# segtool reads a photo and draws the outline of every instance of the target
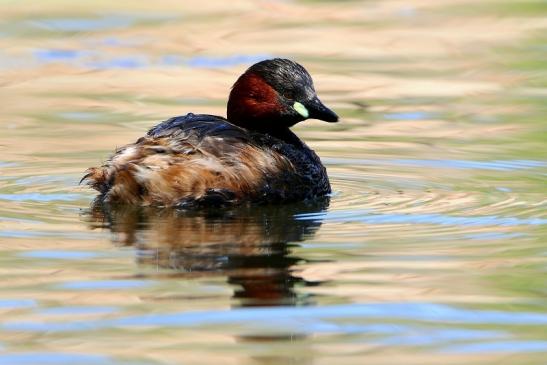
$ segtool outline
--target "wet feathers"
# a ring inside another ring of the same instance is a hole
[[[103,166],[88,169],[82,181],[100,192],[98,200],[102,202],[163,206],[230,205],[245,202],[267,202],[300,200],[331,192],[326,173],[317,156],[294,135],[296,145],[265,134],[258,133],[233,125],[223,118],[210,115],[190,115],[174,117],[150,129],[146,135],[135,142],[118,149]]]

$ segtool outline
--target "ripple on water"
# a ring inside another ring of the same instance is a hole
[[[14,167],[18,165],[17,164],[13,162],[10,162],[0,161],[0,168]]]
[[[534,174],[546,166],[545,162],[536,160],[494,160],[490,161],[394,159],[362,160],[337,158],[329,160],[332,184],[335,189],[333,203],[328,211],[297,215],[297,219],[321,220],[336,223],[355,223],[367,225],[367,233],[391,232],[395,229],[406,233],[405,238],[428,235],[431,239],[456,238],[474,240],[508,239],[528,236],[523,231],[531,227],[544,227],[547,223],[541,202],[524,200],[527,196],[508,188],[497,189],[496,185],[511,171],[529,170]],[[482,180],[469,188],[460,188],[461,180],[468,182],[469,176],[467,172],[459,178],[457,170],[491,171],[493,184]],[[438,178],[439,169],[453,170],[454,181]]]
[[[60,231],[49,231],[34,229],[32,231],[28,230],[17,230],[5,229],[0,232],[0,237],[11,238],[65,238],[73,240],[96,240],[99,236],[99,235],[87,232]]]
[[[73,290],[106,290],[127,289],[140,288],[152,285],[154,283],[150,281],[138,280],[101,280],[99,281],[78,281],[66,282],[58,285],[59,288]]]
[[[485,170],[506,171],[510,171],[526,169],[533,169],[547,166],[547,165],[544,161],[528,160],[503,160],[481,161],[459,160],[431,160],[409,159],[395,159],[390,161],[391,163],[403,165],[422,167],[468,169]]]
[[[102,16],[77,18],[79,17],[61,17],[35,18],[26,22],[28,26],[39,29],[44,30],[62,32],[85,32],[102,31],[112,29],[126,28],[138,22],[155,21],[160,21],[173,20],[178,17],[166,14],[107,14]]]
[[[429,303],[372,303],[368,304],[336,305],[316,307],[281,307],[243,308],[221,311],[188,311],[173,313],[149,313],[144,315],[120,317],[115,319],[108,319],[36,322],[32,321],[12,321],[2,324],[1,328],[6,331],[47,332],[57,332],[102,331],[114,328],[198,328],[224,332],[229,328],[239,334],[271,334],[314,335],[318,334],[340,336],[340,335],[365,336],[367,342],[384,346],[436,346],[440,351],[464,353],[478,351],[489,348],[502,353],[506,350],[495,345],[515,341],[523,351],[538,351],[545,346],[545,342],[534,340],[513,340],[511,332],[477,328],[467,328],[471,326],[498,325],[538,328],[547,325],[547,315],[540,313],[466,309],[452,306]],[[445,328],[437,328],[441,324]]]
[[[47,259],[70,260],[81,260],[97,258],[105,255],[101,252],[85,251],[78,251],[56,250],[34,250],[32,251],[27,251],[20,254],[21,257],[26,257],[40,259]]]
[[[27,308],[34,307],[36,306],[36,302],[35,300],[27,299],[0,299],[0,309],[14,309]]]
[[[451,345],[442,347],[436,351],[448,353],[463,353],[468,354],[485,353],[519,353],[542,352],[547,352],[547,341],[535,341],[531,340],[529,341],[513,340],[511,341],[505,341],[483,342]]]
[[[487,161],[465,160],[441,159],[376,159],[378,160],[366,159],[334,158],[322,158],[325,163],[332,165],[372,166],[388,166],[392,165],[399,166],[424,167],[429,168],[456,169],[490,170],[499,171],[513,171],[517,170],[542,168],[547,166],[547,162],[536,160],[493,160]]]
[[[86,197],[84,195],[71,193],[21,193],[19,194],[0,194],[0,200],[4,200],[17,202],[28,201],[44,202],[65,201],[73,201],[82,200]]]
[[[123,364],[124,356],[173,362],[279,363],[378,362],[438,363],[459,362],[532,362],[526,353],[547,352],[544,333],[547,317],[541,306],[545,216],[541,186],[547,164],[536,147],[542,120],[540,87],[525,84],[543,71],[524,58],[537,44],[527,44],[527,33],[537,29],[537,9],[532,17],[503,18],[451,11],[392,1],[363,12],[361,3],[268,2],[222,7],[221,2],[201,8],[181,2],[168,14],[153,15],[166,4],[123,2],[126,13],[114,13],[121,6],[111,1],[89,6],[64,8],[64,2],[42,2],[39,11],[29,14],[29,6],[12,2],[0,30],[7,44],[14,40],[18,47],[0,50],[0,68],[9,70],[4,84],[10,92],[2,112],[9,125],[0,140],[5,162],[0,162],[0,255],[5,284],[0,301],[1,364]],[[247,216],[185,217],[181,214],[107,213],[90,222],[80,222],[79,209],[87,207],[93,192],[74,188],[82,170],[103,158],[158,115],[170,116],[174,109],[220,110],[218,99],[234,80],[232,70],[272,56],[260,53],[266,49],[287,51],[309,65],[321,95],[342,115],[340,125],[303,124],[299,134],[312,143],[327,165],[335,191],[329,208],[297,211],[296,215],[255,209]],[[527,50],[498,62],[505,37]],[[482,32],[503,22],[505,32]],[[507,355],[508,350],[525,355],[517,361]],[[509,62],[527,68],[504,70]],[[330,43],[334,48],[326,53],[319,43]],[[298,42],[286,48],[288,33]],[[305,361],[290,359],[294,354],[306,357]],[[468,354],[480,354],[480,361],[473,361]],[[464,21],[468,29],[457,29]]]
[[[297,219],[310,220],[315,220],[319,218],[324,221],[343,222],[356,222],[370,224],[426,224],[439,225],[462,226],[510,226],[533,225],[547,225],[547,219],[535,218],[522,218],[510,217],[488,216],[452,216],[440,214],[388,214],[376,213],[364,210],[354,210],[348,211],[341,210],[317,213],[297,215]]]
[[[411,121],[433,119],[439,116],[435,113],[423,111],[406,111],[408,112],[403,112],[387,113],[383,115],[383,118],[389,120],[409,120]]]
[[[97,31],[115,28],[124,28],[129,26],[134,23],[135,20],[130,17],[121,15],[109,15],[107,16],[92,18],[48,18],[31,20],[28,24],[33,27],[46,30],[70,32],[84,32]],[[56,53],[57,56],[60,53]]]
[[[43,315],[59,315],[63,316],[68,315],[68,316],[75,315],[97,315],[110,314],[118,311],[120,309],[118,307],[104,306],[66,306],[64,307],[59,307],[47,308],[36,310],[36,313]]]
[[[144,54],[127,54],[123,56],[112,56],[101,52],[86,50],[60,49],[37,49],[32,52],[34,57],[38,62],[48,64],[52,63],[59,64],[64,64],[77,67],[81,67],[97,69],[134,69],[148,67],[175,67],[204,68],[212,69],[233,67],[240,65],[248,65],[274,57],[267,54],[238,54],[226,56],[189,56],[181,54],[174,54],[164,55],[158,58],[154,58]]]
[[[126,364],[147,364],[150,362],[143,362],[139,361],[135,362],[129,362],[116,360],[116,361],[106,356],[88,354],[74,353],[50,352],[14,352],[9,354],[0,354],[0,365],[34,365],[38,364],[49,365],[72,365],[76,364],[81,365],[110,365],[117,364],[121,365]]]

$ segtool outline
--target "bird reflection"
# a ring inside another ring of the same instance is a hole
[[[145,267],[152,265],[161,270],[157,275],[189,278],[216,275],[226,276],[228,283],[235,286],[233,297],[236,306],[256,306],[301,305],[308,303],[309,298],[295,291],[295,285],[315,285],[292,273],[295,267],[302,259],[292,254],[291,250],[297,243],[313,237],[321,225],[321,220],[302,220],[295,218],[298,214],[319,212],[327,209],[330,200],[326,198],[318,201],[287,205],[242,207],[193,211],[140,207],[95,205],[85,214],[93,227],[108,228],[112,234],[112,240],[116,245],[133,246],[137,249],[137,262]]]

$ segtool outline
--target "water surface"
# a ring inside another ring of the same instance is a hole
[[[11,3],[3,8],[0,26],[0,245],[0,364],[333,364],[543,364],[547,351],[546,264],[547,240],[546,63],[546,7],[543,1],[510,2],[422,1],[241,1],[182,4],[163,2],[118,5],[107,2],[74,4],[62,0],[40,4]],[[192,111],[223,115],[229,87],[245,68],[259,60],[276,56],[293,58],[306,66],[314,78],[320,98],[342,117],[337,125],[308,121],[294,130],[317,151],[327,166],[334,192],[328,199],[311,203],[192,212],[130,208],[89,207],[95,193],[77,185],[85,168],[99,164],[117,147],[135,140],[156,122]]]

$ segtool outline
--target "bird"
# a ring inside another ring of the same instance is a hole
[[[88,168],[80,182],[100,192],[94,202],[104,204],[126,204],[147,206],[189,208],[249,204],[273,204],[308,200],[329,195],[331,188],[326,170],[317,154],[290,130],[293,125],[311,118],[333,123],[339,119],[336,113],[324,105],[317,96],[311,76],[303,66],[289,59],[275,58],[254,63],[237,79],[230,92],[227,104],[227,118],[213,115],[190,113],[168,119],[151,128],[143,137],[118,149],[102,166]]]

